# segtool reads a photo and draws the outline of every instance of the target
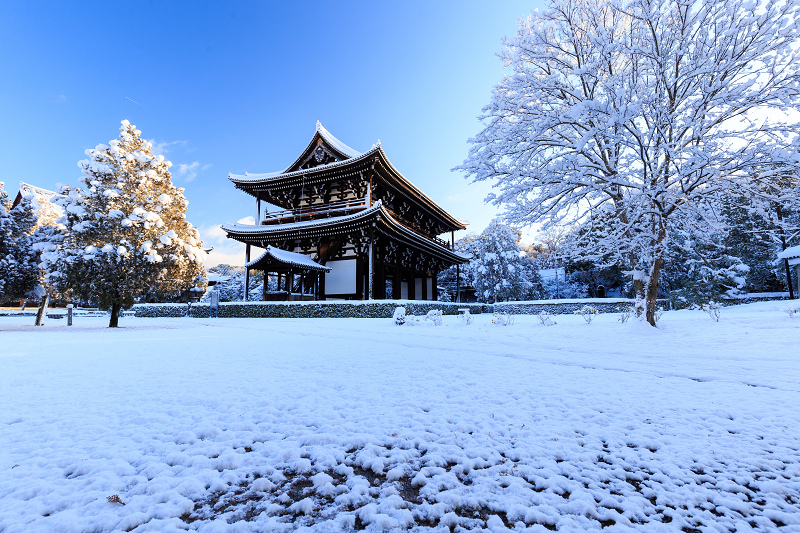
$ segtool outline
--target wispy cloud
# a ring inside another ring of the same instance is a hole
[[[225,232],[218,226],[203,226],[197,228],[203,243],[203,249],[213,248],[209,254],[204,256],[204,263],[207,268],[221,264],[229,264],[243,267],[245,255],[245,245],[232,239],[228,239]]]
[[[63,94],[59,94],[56,98],[57,101],[60,102],[65,102],[67,101],[67,97]]]
[[[156,155],[166,155],[174,148],[180,147],[184,147],[184,148],[188,145],[188,141],[184,140],[173,141],[169,142],[159,142],[154,139],[150,139],[149,141],[152,145],[152,153]]]
[[[197,177],[198,173],[206,170],[212,166],[212,164],[201,165],[199,161],[194,161],[193,163],[187,164],[179,164],[176,173],[177,176],[181,177],[185,177],[185,182],[191,182]]]

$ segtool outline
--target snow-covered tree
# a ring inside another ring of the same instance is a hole
[[[30,201],[24,198],[13,210],[6,194],[3,182],[0,182],[0,303],[24,297],[32,291],[38,279],[37,253],[33,248],[32,234],[36,225],[36,218]]]
[[[541,294],[541,280],[535,267],[528,259],[519,243],[521,235],[519,231],[494,219],[481,234],[471,243],[469,252],[472,257],[469,266],[473,286],[480,302],[497,302],[538,298]]]
[[[723,233],[699,234],[688,234],[680,230],[675,229],[666,254],[663,273],[663,289],[675,308],[698,307],[725,299],[733,298],[740,294],[746,283],[750,267],[742,262],[741,258],[730,254],[724,243]]]
[[[169,170],[171,163],[151,153],[151,144],[140,138],[140,131],[127,121],[122,121],[119,138],[85,151],[90,158],[79,162],[86,188],[65,188],[62,192],[65,196],[60,202],[66,213],[60,221],[64,226],[54,250],[42,253],[48,281],[58,290],[77,298],[93,302],[102,308],[111,310],[110,327],[117,327],[120,310],[145,297],[171,297],[204,281],[202,245],[197,230],[184,219],[188,202],[183,195],[183,190],[173,187]]]
[[[507,208],[506,217],[514,225],[541,223],[545,229],[564,223],[583,224],[592,213],[603,209],[608,216],[604,235],[595,241],[594,257],[611,256],[613,263],[624,265],[633,280],[637,316],[654,325],[660,273],[672,222],[679,218],[682,229],[702,232],[711,206],[721,194],[743,194],[764,205],[773,200],[758,190],[758,178],[751,170],[766,162],[796,167],[798,161],[791,147],[799,129],[790,112],[800,105],[799,3],[780,0],[725,2],[714,0],[554,0],[550,9],[522,21],[517,36],[507,42],[501,58],[510,72],[494,90],[491,102],[484,110],[485,128],[475,137],[463,170],[476,181],[495,180],[498,191],[488,199]]]

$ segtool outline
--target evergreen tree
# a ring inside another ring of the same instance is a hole
[[[481,234],[471,244],[471,256],[470,269],[472,276],[472,284],[480,301],[487,302],[534,299],[541,297],[541,288],[542,282],[535,267],[527,258],[519,243],[521,235],[519,231],[494,219]]]
[[[25,197],[21,203],[12,209],[2,182],[0,182],[0,302],[8,301],[24,297],[33,290],[38,277],[37,254],[33,247],[33,242],[31,236],[36,226],[36,217],[30,202]]]
[[[86,188],[66,188],[61,192],[66,196],[59,201],[65,210],[64,227],[55,243],[55,250],[43,253],[48,282],[58,290],[77,298],[90,301],[102,308],[111,310],[110,327],[117,327],[120,309],[131,307],[138,299],[171,297],[191,287],[204,278],[202,246],[197,230],[184,219],[188,202],[183,195],[183,190],[173,187],[169,170],[171,163],[151,153],[151,144],[140,138],[141,132],[127,121],[122,121],[119,138],[85,152],[90,158],[79,162]]]

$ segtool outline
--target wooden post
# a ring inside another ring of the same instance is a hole
[[[269,276],[268,272],[264,271],[263,285],[262,290],[262,301],[266,301],[266,295],[268,286]]]
[[[73,325],[73,304],[68,304],[67,307],[67,323],[68,327]]]
[[[261,224],[261,203],[260,194],[258,194],[257,197],[257,215],[255,221],[256,226]]]
[[[457,280],[456,287],[457,291],[456,292],[456,302],[460,302],[460,264],[457,264]]]
[[[393,293],[392,298],[396,300],[401,299],[402,295],[401,287],[402,281],[402,270],[400,264],[398,263],[395,269],[395,279],[393,285]]]
[[[248,301],[249,295],[249,285],[250,271],[249,267],[245,266],[245,292],[244,296],[243,301]],[[245,264],[249,263],[250,259],[251,245],[246,243],[246,249]]]
[[[373,300],[373,296],[374,260],[373,237],[374,239],[374,226],[370,226],[368,258],[368,300]],[[371,184],[371,177],[370,182]]]

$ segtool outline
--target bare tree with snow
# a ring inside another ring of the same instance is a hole
[[[549,10],[522,21],[516,37],[507,41],[500,58],[511,72],[495,88],[490,104],[483,111],[484,128],[473,140],[467,160],[459,168],[475,181],[494,180],[498,189],[488,200],[507,207],[506,216],[514,224],[542,223],[544,229],[566,223],[581,224],[598,212],[606,227],[600,239],[594,233],[593,253],[625,265],[633,279],[637,316],[654,325],[660,272],[671,226],[701,232],[712,206],[725,194],[747,194],[759,202],[770,202],[766,196],[747,193],[758,189],[753,169],[768,163],[798,166],[792,145],[799,128],[788,113],[800,104],[800,79],[797,37],[800,33],[797,2],[779,0],[724,2],[710,0],[556,0]]]
[[[192,287],[204,277],[201,244],[197,230],[184,219],[188,202],[183,195],[183,191],[172,184],[169,169],[171,163],[151,153],[151,144],[140,138],[140,131],[127,121],[122,121],[119,138],[85,151],[90,158],[79,162],[86,188],[63,189],[64,198],[59,200],[66,213],[60,221],[65,227],[54,241],[54,248],[43,253],[43,262],[48,272],[47,281],[58,290],[81,299],[86,299],[111,310],[110,327],[117,327],[120,310],[129,307],[142,296],[172,296]]]

